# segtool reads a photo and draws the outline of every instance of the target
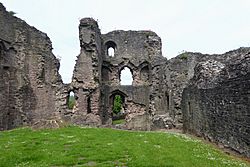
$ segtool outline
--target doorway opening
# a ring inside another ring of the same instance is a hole
[[[112,114],[111,112],[112,120],[112,124],[115,125],[120,124],[124,124],[125,122],[126,112],[125,97],[121,92],[117,92],[113,94],[110,99],[111,100],[111,104]]]

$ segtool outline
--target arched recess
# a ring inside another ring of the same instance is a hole
[[[132,85],[133,81],[133,71],[127,66],[122,67],[119,71],[119,77],[120,85]]]
[[[3,69],[7,69],[7,70],[15,64],[14,62],[14,58],[16,53],[16,49],[15,51],[14,47],[10,46],[10,44],[6,42],[2,41],[0,41],[0,65],[2,65]]]
[[[127,98],[127,95],[121,91],[117,89],[117,90],[112,91],[109,97],[111,103],[109,104],[113,105],[113,103],[115,95],[120,95],[122,98],[122,102],[125,103],[125,98]]]
[[[139,65],[140,73],[140,80],[145,83],[149,83],[150,79],[150,64],[146,61],[145,61]]]
[[[101,75],[103,83],[104,82],[108,82],[110,79],[110,74],[113,72],[110,70],[111,69],[105,66],[102,66],[102,70]]]
[[[114,57],[117,49],[117,46],[115,42],[111,41],[107,41],[105,44],[106,48],[106,55],[110,57]]]
[[[119,95],[121,98],[122,103],[125,108],[125,100],[127,97],[127,95],[121,91],[120,90],[116,90],[112,92],[111,93],[109,97],[109,99],[110,105],[109,103],[109,108],[113,109],[114,101],[116,95]]]
[[[143,67],[140,72],[140,80],[144,82],[144,83],[148,83],[149,81],[149,75],[150,71],[149,70],[149,66],[147,65]]]

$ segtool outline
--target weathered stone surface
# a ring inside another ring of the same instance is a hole
[[[184,130],[207,138],[212,141],[220,143],[227,147],[231,148],[246,156],[250,157],[250,135],[249,131],[250,127],[250,86],[250,48],[242,48],[219,55],[204,55],[200,53],[186,52],[167,61],[162,55],[161,48],[161,39],[157,34],[151,31],[113,31],[102,35],[97,23],[93,18],[85,18],[80,20],[79,35],[81,51],[77,58],[71,84],[63,84],[58,72],[60,64],[53,54],[51,42],[47,35],[30,26],[22,20],[11,15],[0,2],[0,130],[4,130],[22,126],[32,126],[37,128],[46,127],[56,128],[65,123],[81,125],[112,127],[112,120],[116,119],[112,110],[115,96],[120,95],[122,99],[122,115],[127,123],[115,127],[125,129],[148,130],[180,128],[184,125]],[[130,69],[133,79],[132,85],[120,85],[121,71],[126,67]],[[70,92],[74,92],[76,103],[72,111],[67,105],[69,98]],[[114,49],[114,55],[108,53],[109,48]]]
[[[180,105],[181,103],[181,97],[183,90],[187,85],[189,80],[193,77],[194,69],[195,65],[202,59],[202,55],[198,53],[184,53],[172,59],[171,59],[166,63],[165,70],[165,80],[164,80],[166,87],[165,94],[166,98],[167,98],[165,107],[168,109],[170,117],[174,120],[174,125],[178,125],[183,123],[182,117],[182,113]]]
[[[123,100],[123,107],[126,117],[127,128],[132,129],[150,129],[151,121],[151,115],[155,115],[166,112],[165,107],[163,76],[164,70],[163,65],[167,60],[161,55],[161,39],[156,33],[149,31],[115,31],[105,34],[101,34],[96,21],[90,18],[85,18],[80,21],[79,30],[79,35],[81,48],[81,52],[77,59],[71,85],[71,90],[75,93],[76,101],[76,106],[73,113],[71,113],[71,120],[78,124],[87,124],[88,115],[93,114],[101,119],[94,119],[102,122],[97,122],[92,124],[112,125],[112,114],[113,103],[115,95],[120,95]],[[120,85],[120,72],[126,67],[130,68],[133,78],[133,83],[129,86]],[[109,55],[108,48],[113,48],[114,52],[113,56]]]
[[[211,141],[220,143],[246,156],[250,157],[250,111],[250,48],[241,48],[227,53],[219,57],[224,59],[223,61],[209,60],[198,63],[195,68],[194,76],[191,80],[188,87],[184,89],[182,100],[182,107],[184,123],[184,131],[196,134],[206,138]]]
[[[37,124],[43,120],[60,120],[59,116],[60,106],[59,98],[58,94],[62,86],[61,78],[58,72],[59,66],[59,62],[52,53],[52,49],[51,42],[47,36],[47,35],[30,26],[22,20],[13,16],[8,12],[6,10],[0,2],[0,75],[2,79],[0,81],[0,130],[9,129],[20,126]]]
[[[171,129],[175,127],[177,125],[174,125],[174,120],[167,114],[163,114],[165,115],[155,115],[152,119],[153,126],[152,127],[153,130],[162,129]]]
[[[99,102],[100,96],[100,74],[101,64],[102,60],[100,56],[101,50],[101,44],[100,31],[96,21],[90,18],[85,18],[80,21],[79,30],[79,36],[80,40],[81,52],[77,59],[76,64],[74,69],[73,78],[72,82],[70,86],[70,91],[74,91],[76,100],[76,105],[72,114],[71,112],[71,122],[80,125],[100,125],[102,124],[100,116],[100,106]]]
[[[200,62],[208,61],[207,66],[211,66],[208,68],[214,68],[213,73],[207,74],[213,77],[217,70],[219,70],[223,64],[227,61],[240,54],[244,54],[248,51],[243,48],[237,50],[231,51],[221,55],[216,54],[212,55],[198,53],[186,52],[179,55],[178,56],[167,61],[165,68],[164,81],[166,86],[165,93],[167,98],[165,105],[171,117],[174,121],[174,127],[181,127],[183,121],[183,117],[181,107],[182,92],[194,75],[194,69],[196,65]],[[209,78],[208,82],[214,83]]]

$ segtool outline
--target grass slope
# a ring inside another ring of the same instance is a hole
[[[28,128],[15,129],[10,131],[0,132],[0,166],[4,166],[8,167],[15,166],[33,166],[37,167],[54,166],[136,166],[177,166],[190,167],[195,166],[199,167],[214,166],[250,166],[242,161],[234,159],[209,145],[204,144],[203,142],[183,135],[171,133],[149,132],[139,132],[115,130],[111,129],[92,128],[68,127],[64,128],[51,130],[42,130],[34,131]]]

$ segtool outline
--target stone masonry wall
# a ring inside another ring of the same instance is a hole
[[[1,79],[0,114],[0,130],[9,129],[25,125],[54,126],[58,126],[58,120],[60,123],[59,111],[60,113],[60,96],[58,95],[61,90],[62,84],[61,78],[58,72],[59,66],[59,62],[52,53],[52,49],[51,42],[47,36],[47,35],[30,26],[22,20],[13,16],[8,12],[6,10],[0,2],[0,43],[1,47],[0,68]]]
[[[162,66],[166,61],[161,52],[161,39],[157,34],[151,31],[125,31],[119,30],[117,31],[113,31],[102,35],[103,43],[103,57],[102,80],[102,84],[105,85],[105,90],[102,97],[104,102],[102,110],[107,113],[103,115],[112,115],[112,97],[118,92],[113,92],[114,90],[120,92],[120,94],[125,94],[125,105],[124,103],[126,114],[126,124],[128,129],[135,129],[148,130],[152,128],[162,128],[157,126],[157,124],[152,125],[152,120],[154,116],[161,114],[165,115],[167,112],[164,107],[165,105],[163,76],[164,72]],[[120,74],[124,67],[128,67],[130,69],[133,79],[132,86],[128,87],[120,85]],[[113,56],[109,56],[107,51],[111,46],[115,51]],[[130,92],[128,88],[132,88],[132,97]],[[138,99],[145,99],[139,102]]]
[[[189,81],[193,78],[194,74],[194,69],[196,65],[200,62],[211,60],[213,60],[219,62],[223,64],[228,61],[235,56],[239,55],[238,54],[244,53],[247,51],[243,48],[242,47],[241,49],[230,51],[224,54],[215,54],[211,55],[198,53],[186,52],[183,53],[167,61],[167,62],[164,69],[165,73],[164,72],[165,93],[167,97],[166,103],[166,108],[168,108],[170,116],[173,122],[173,126],[177,128],[182,128],[183,120],[183,116],[181,106],[182,95],[184,88],[188,86]]]
[[[97,126],[103,124],[100,115],[100,84],[101,68],[102,60],[100,55],[101,53],[101,44],[100,31],[96,21],[91,18],[85,18],[80,21],[79,30],[79,36],[80,40],[81,52],[77,59],[74,71],[70,90],[71,89],[75,94],[76,102],[76,106],[71,117],[71,122],[76,124],[83,125],[93,125]]]
[[[240,48],[240,49],[226,53],[232,56],[227,56],[228,59],[224,59],[224,62],[220,62],[215,60],[209,60],[199,63],[195,68],[195,73],[193,78],[190,82],[188,87],[184,89],[181,108],[182,106],[184,125],[184,131],[198,135],[217,143],[219,143],[240,153],[248,157],[250,157],[250,100],[250,48]]]
[[[182,125],[185,132],[193,133],[223,145],[237,151],[250,158],[250,131],[250,91],[250,48],[242,48],[219,55],[204,55],[200,53],[185,52],[172,59],[168,60],[162,56],[161,47],[161,39],[157,34],[151,31],[113,31],[102,35],[97,23],[93,18],[85,18],[80,20],[79,33],[81,52],[77,58],[71,84],[63,84],[58,72],[60,64],[52,52],[51,42],[47,35],[30,26],[22,20],[10,14],[0,2],[0,130],[4,130],[22,126],[49,127],[58,127],[62,121],[80,125],[103,126],[112,126],[112,106],[115,95],[121,95],[123,100],[123,110],[125,114],[125,129],[148,130],[177,128],[182,129]],[[124,86],[120,84],[120,73],[126,67],[130,69],[133,79],[132,85]],[[72,90],[77,100],[73,110],[69,110],[67,106],[68,97]],[[107,55],[110,47],[114,49],[114,56]]]

